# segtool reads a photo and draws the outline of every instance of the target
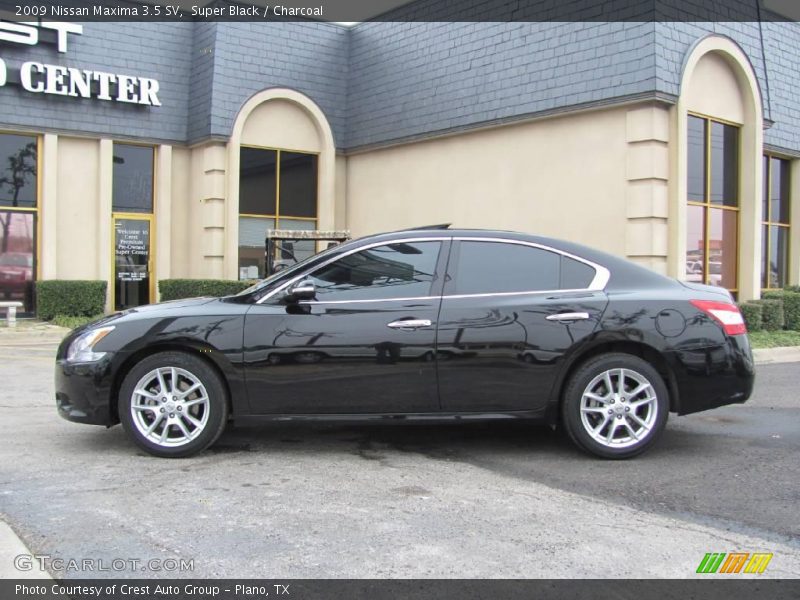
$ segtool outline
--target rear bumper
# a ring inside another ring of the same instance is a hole
[[[107,356],[95,363],[68,363],[62,359],[56,361],[55,374],[55,388],[56,404],[59,415],[70,421],[82,423],[110,426],[116,424],[116,419],[112,414],[110,407],[111,373],[111,357]]]
[[[746,335],[729,336],[724,343],[706,347],[689,347],[672,351],[668,358],[672,365],[678,391],[677,401],[671,408],[681,415],[688,414],[747,401],[752,393],[755,377],[755,369],[749,340]]]

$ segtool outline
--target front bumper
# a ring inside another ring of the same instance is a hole
[[[90,363],[69,363],[62,359],[56,360],[55,375],[55,392],[57,409],[60,416],[70,421],[89,424],[104,425],[109,427],[119,422],[111,409],[112,369],[112,356],[109,354],[98,361]]]

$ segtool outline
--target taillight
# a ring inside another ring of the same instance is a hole
[[[690,300],[691,304],[705,313],[720,324],[721,324],[726,334],[731,335],[745,334],[747,331],[743,316],[738,308],[735,304],[725,302],[701,300]]]

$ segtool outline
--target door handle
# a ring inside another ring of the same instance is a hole
[[[590,318],[588,312],[566,312],[560,313],[553,314],[546,316],[546,319],[550,321],[557,321],[559,322],[564,321],[585,320]]]
[[[388,327],[395,329],[415,329],[425,327],[429,327],[433,324],[430,320],[424,319],[409,319],[407,320],[398,320],[387,324],[387,328]]]

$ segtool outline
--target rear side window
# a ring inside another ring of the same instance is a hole
[[[586,264],[563,255],[561,263],[561,270],[560,289],[584,289],[589,287],[596,274],[596,272],[594,268]]]
[[[498,242],[473,242],[461,241],[455,280],[456,294],[500,293],[545,290],[558,289],[560,255],[549,251],[528,246]]]
[[[477,242],[461,241],[455,271],[450,273],[453,283],[448,293],[462,295],[490,293],[506,293],[568,289],[583,289],[589,286],[595,275],[595,269],[581,262],[544,249],[524,245],[499,242]]]

